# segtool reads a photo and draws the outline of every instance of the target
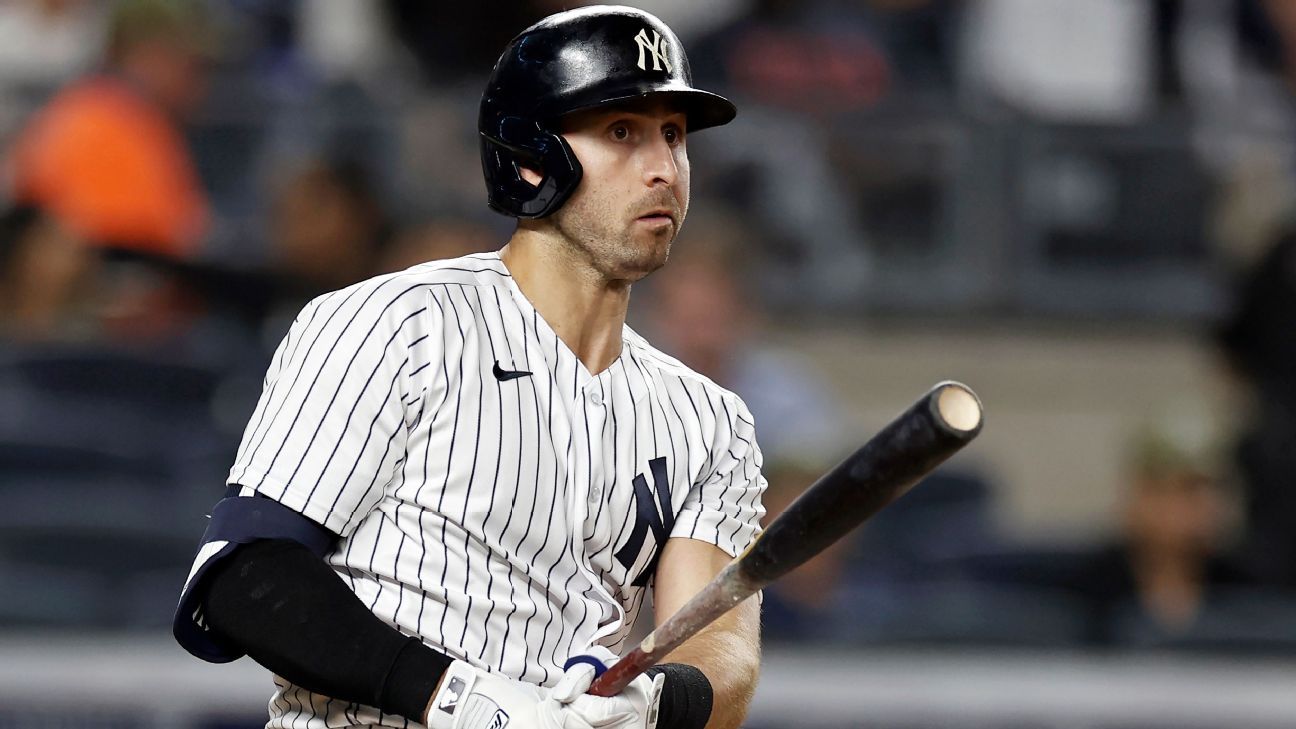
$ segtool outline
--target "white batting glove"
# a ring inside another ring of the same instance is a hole
[[[618,660],[618,656],[604,646],[595,645],[587,648],[585,652],[568,660],[563,676],[550,691],[550,697],[564,704],[569,703],[579,696],[585,694],[589,689],[594,679]]]
[[[542,705],[557,705],[543,688],[482,671],[463,661],[455,660],[444,674],[439,688],[430,705],[425,724],[430,729],[539,729],[584,729],[575,725],[567,727],[562,724],[556,711],[540,709]]]
[[[586,694],[596,675],[602,672],[589,663],[568,661],[568,668],[563,677],[550,693],[550,698],[561,708],[560,719],[564,729],[591,727],[595,729],[656,729],[659,702],[664,680],[662,674],[652,678],[641,674],[618,694],[611,697],[600,697]],[[593,646],[588,653],[607,667],[616,660],[614,654],[600,646]]]

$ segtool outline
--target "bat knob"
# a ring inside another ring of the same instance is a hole
[[[935,386],[936,393],[934,400],[936,414],[945,426],[961,435],[970,436],[980,429],[983,418],[982,404],[976,394],[966,385],[953,381],[945,381]]]

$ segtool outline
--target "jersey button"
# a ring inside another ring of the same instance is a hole
[[[598,391],[592,391],[590,394],[590,401],[593,405],[597,407],[602,406],[603,400],[601,393]]]
[[[590,494],[590,501],[597,501],[601,496],[601,488],[596,486],[591,489]]]

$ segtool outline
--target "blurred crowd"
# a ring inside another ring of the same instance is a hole
[[[1021,544],[994,526],[994,474],[944,469],[866,528],[766,592],[764,621],[769,640],[872,643],[921,642],[1296,650],[1296,325],[1296,106],[1296,6],[1283,0],[655,0],[635,4],[660,15],[682,35],[699,80],[731,92],[742,110],[734,129],[694,151],[697,201],[668,269],[647,283],[631,322],[659,346],[744,397],[756,418],[771,486],[766,505],[774,515],[843,452],[845,413],[812,362],[767,344],[762,330],[795,317],[838,319],[933,311],[913,298],[912,273],[940,280],[937,315],[1003,317],[1056,313],[1032,307],[1028,274],[1098,270],[1131,283],[1138,307],[1079,297],[1080,315],[1170,317],[1207,334],[1255,405],[1242,433],[1223,443],[1162,418],[1129,438],[1122,517],[1098,543]],[[0,520],[0,584],[40,585],[0,596],[0,626],[63,625],[109,628],[165,625],[206,509],[216,497],[273,349],[302,305],[313,296],[386,271],[499,247],[511,223],[487,210],[477,165],[476,98],[498,51],[517,30],[570,2],[463,3],[236,0],[10,0],[0,4]],[[1026,157],[1078,134],[1162,134],[1184,143],[1104,148],[1106,156]],[[1171,305],[1156,302],[1157,276],[1187,268],[1227,292],[1213,304],[1171,286]],[[963,146],[924,145],[963,134]],[[877,157],[894,143],[914,154]],[[1025,200],[1023,214],[995,215]],[[1012,240],[1036,241],[1024,255]]]

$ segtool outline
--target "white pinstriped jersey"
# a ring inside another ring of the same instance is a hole
[[[545,686],[557,681],[566,658],[598,643],[619,651],[640,609],[660,545],[670,535],[704,540],[735,556],[757,536],[764,482],[751,416],[739,398],[659,352],[626,326],[620,357],[604,372],[591,375],[522,295],[496,252],[424,264],[322,296],[307,305],[276,352],[258,405],[248,425],[228,480],[299,511],[343,537],[326,559],[372,612],[401,631],[479,667]],[[361,705],[334,701],[277,679],[279,690],[271,701],[271,727],[408,726],[408,721]]]

